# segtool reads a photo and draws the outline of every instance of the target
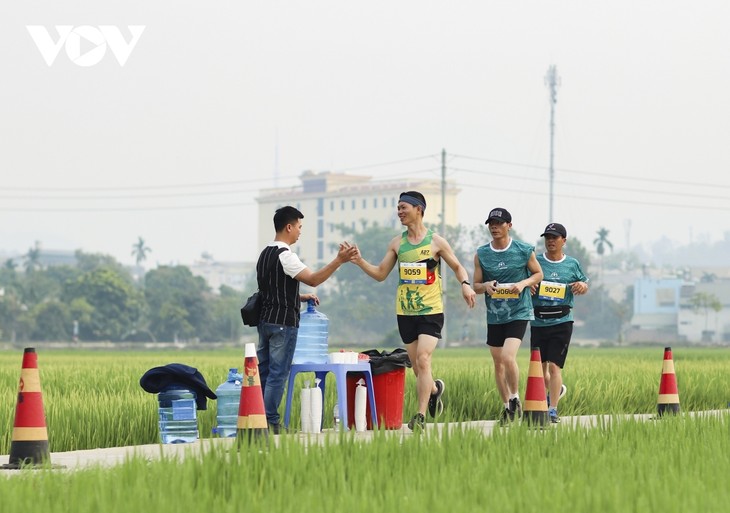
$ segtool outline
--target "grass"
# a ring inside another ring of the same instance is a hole
[[[241,351],[230,350],[211,352],[104,352],[39,350],[38,359],[51,452],[157,443],[158,437],[156,396],[142,391],[138,380],[149,368],[174,362],[185,363],[199,369],[213,390],[225,380],[230,367],[243,367]],[[572,348],[563,374],[570,391],[561,403],[561,416],[597,414],[650,413],[655,411],[663,357],[663,349],[591,349]],[[433,360],[434,375],[443,378],[447,384],[443,421],[463,421],[495,418],[502,407],[494,383],[492,364],[487,348],[437,350]],[[717,348],[683,348],[673,351],[682,410],[689,411],[725,408],[730,398],[730,350]],[[22,352],[0,352],[0,407],[4,424],[0,436],[0,455],[9,453],[22,356]],[[215,424],[216,402],[208,400],[208,410],[198,412],[201,437],[208,438]],[[410,369],[406,375],[404,417],[408,418],[416,409],[414,376]],[[325,401],[325,429],[333,426],[329,415],[336,401],[334,383],[330,374]],[[518,356],[521,372],[521,392],[523,396],[530,351],[523,347]],[[291,425],[299,426],[298,397],[295,393]],[[312,375],[297,376],[298,386]]]
[[[730,496],[725,480],[729,472],[730,419],[726,416],[702,418],[670,417],[658,422],[623,421],[593,428],[561,426],[547,431],[536,431],[520,426],[499,430],[489,437],[470,429],[402,437],[390,432],[379,432],[370,443],[345,434],[322,446],[305,446],[289,435],[280,437],[280,445],[263,450],[245,447],[239,452],[217,445],[203,459],[191,458],[180,461],[170,457],[153,463],[138,457],[111,469],[91,469],[70,473],[43,470],[14,473],[13,479],[0,479],[3,511],[10,513],[38,510],[47,513],[72,511],[82,513],[149,511],[160,513],[205,509],[222,513],[242,511],[319,512],[427,511],[438,512],[493,510],[509,513],[554,510],[577,512],[725,512]]]

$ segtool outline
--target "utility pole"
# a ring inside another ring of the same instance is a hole
[[[446,237],[445,230],[446,226],[445,221],[445,209],[446,187],[446,153],[445,149],[442,149],[441,160],[441,215],[440,234],[442,237]],[[446,317],[446,299],[447,283],[445,270],[441,267],[442,289],[442,302],[444,313],[444,321],[442,329],[442,334],[441,345],[443,348],[447,347],[448,340],[447,340]]]
[[[560,84],[560,79],[557,74],[556,66],[551,64],[545,77],[545,84],[549,87],[550,93],[550,151],[549,174],[549,222],[554,222],[553,211],[554,168],[554,136],[555,122],[554,118],[555,112],[555,105],[557,101],[557,88]]]

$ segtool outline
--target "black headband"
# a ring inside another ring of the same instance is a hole
[[[410,204],[414,206],[421,206],[424,211],[425,211],[426,205],[424,201],[412,196],[406,194],[402,194],[399,199],[399,201],[402,201]]]

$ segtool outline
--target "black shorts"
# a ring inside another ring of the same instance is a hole
[[[566,360],[573,329],[573,322],[571,321],[549,326],[539,327],[531,326],[531,349],[539,348],[542,362],[550,361],[562,369]]]
[[[422,334],[432,336],[441,340],[441,332],[444,322],[444,316],[441,312],[440,314],[422,315],[398,315],[397,318],[399,333],[404,344],[409,344],[417,340],[418,336]]]
[[[488,324],[487,329],[487,339],[486,344],[491,347],[503,347],[504,343],[507,338],[515,338],[522,340],[526,332],[527,326],[529,321],[525,320],[517,320],[502,324]]]

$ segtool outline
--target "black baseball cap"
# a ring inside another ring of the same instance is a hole
[[[546,235],[554,235],[559,236],[563,238],[567,238],[567,233],[566,229],[562,224],[556,223],[551,223],[546,226],[545,231],[541,235],[542,238]]]
[[[494,221],[510,223],[512,220],[511,214],[507,210],[503,208],[495,208],[490,212],[485,224],[489,224],[490,221]]]

